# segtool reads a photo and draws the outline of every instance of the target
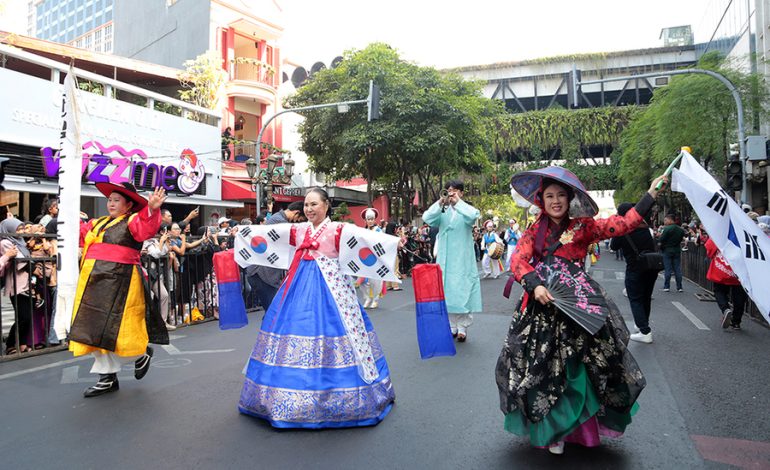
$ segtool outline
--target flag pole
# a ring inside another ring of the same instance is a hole
[[[664,176],[669,177],[673,169],[680,161],[684,155],[685,152],[689,153],[691,151],[690,147],[681,147],[679,155],[675,158],[664,172]],[[664,182],[660,181],[656,187],[656,190],[661,190],[663,186]]]

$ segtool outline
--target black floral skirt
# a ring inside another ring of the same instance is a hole
[[[616,305],[609,299],[610,314],[605,325],[594,337],[552,306],[543,306],[531,297],[526,309],[515,314],[496,367],[496,381],[499,389],[501,410],[506,416],[506,429],[517,434],[529,434],[534,445],[547,445],[563,438],[588,419],[595,416],[602,425],[619,432],[629,423],[633,405],[647,383],[634,358],[627,349],[629,333]]]

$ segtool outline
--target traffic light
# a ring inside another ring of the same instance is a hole
[[[572,71],[568,72],[567,81],[567,99],[569,108],[575,108],[579,107],[579,95],[581,76],[581,72],[573,65]]]
[[[376,120],[380,118],[380,90],[378,86],[373,81],[370,81],[369,94],[367,101],[368,111],[368,121]]]
[[[733,191],[737,191],[742,189],[743,175],[743,163],[740,159],[739,147],[739,143],[732,143],[730,146],[727,164],[726,189]]]

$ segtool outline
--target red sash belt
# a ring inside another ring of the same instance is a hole
[[[106,243],[98,243],[90,246],[86,254],[85,258],[127,264],[140,265],[140,251],[135,249],[119,245]]]

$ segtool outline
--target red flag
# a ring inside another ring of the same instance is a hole
[[[415,191],[415,194],[412,202],[413,206],[419,206],[419,191]]]

